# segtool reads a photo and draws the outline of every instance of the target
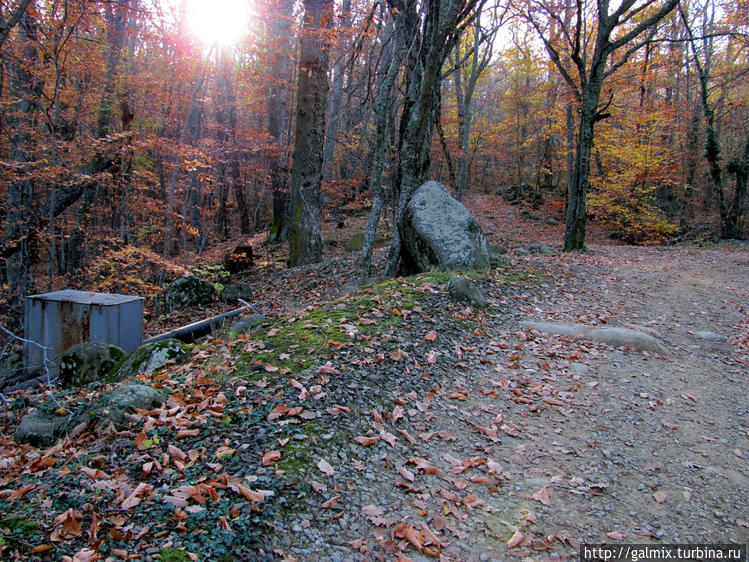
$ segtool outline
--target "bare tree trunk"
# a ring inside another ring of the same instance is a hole
[[[18,26],[18,54],[9,65],[11,70],[9,85],[11,97],[16,101],[8,118],[10,134],[9,158],[18,166],[19,171],[8,186],[6,239],[17,240],[19,244],[18,251],[7,258],[6,271],[8,285],[8,304],[19,316],[22,310],[23,298],[31,286],[30,255],[30,231],[28,223],[28,217],[34,198],[34,182],[32,178],[34,142],[33,129],[38,109],[42,85],[33,73],[38,62],[38,54],[36,48],[37,23],[31,15],[24,13],[20,18]]]
[[[298,75],[296,129],[292,168],[288,266],[292,267],[319,262],[322,255],[322,247],[320,194],[322,178],[322,155],[325,125],[326,102],[328,87],[328,55],[327,46],[320,30],[328,27],[333,13],[331,3],[326,0],[304,0],[305,12],[302,36],[300,43],[300,71]]]
[[[323,182],[329,182],[332,176],[333,161],[339,126],[341,102],[342,104],[345,70],[345,64],[347,56],[347,44],[339,33],[339,41],[333,75],[332,96],[329,107],[327,120],[328,124],[323,155]],[[351,24],[351,0],[344,0],[341,9],[341,17],[339,27],[348,28]]]
[[[726,222],[727,224],[727,233],[729,238],[738,239],[742,239],[745,237],[741,223],[744,213],[744,204],[747,194],[747,177],[749,174],[749,136],[747,136],[744,151],[741,159],[733,161],[728,164],[728,171],[734,174],[736,184],[731,205],[729,208]]]
[[[268,24],[269,41],[275,52],[269,71],[271,79],[267,92],[268,132],[279,153],[271,156],[270,176],[272,195],[272,219],[270,231],[270,239],[276,241],[286,239],[288,232],[288,173],[289,105],[289,86],[292,67],[290,55],[291,51],[291,28],[293,20],[293,0],[275,0],[270,2],[272,9],[268,11],[273,19]]]
[[[382,184],[382,178],[385,161],[385,155],[388,144],[387,134],[392,115],[391,109],[395,96],[395,84],[403,54],[403,50],[397,41],[397,35],[389,22],[383,41],[385,51],[382,56],[375,110],[375,142],[373,154],[373,161],[369,181],[372,197],[372,206],[369,216],[361,253],[360,270],[362,282],[366,282],[371,274],[371,258],[384,200]]]

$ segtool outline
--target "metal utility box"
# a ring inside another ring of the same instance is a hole
[[[144,301],[142,297],[71,290],[53,292],[26,297],[25,318],[25,330],[26,338],[48,348],[46,352],[50,374],[56,375],[58,370],[54,360],[62,353],[76,344],[89,341],[113,344],[118,346],[128,353],[138,348],[142,343],[143,331],[143,311]],[[43,370],[44,357],[43,350],[36,345],[26,344],[25,355],[27,371]]]

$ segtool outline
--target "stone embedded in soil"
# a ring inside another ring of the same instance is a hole
[[[447,284],[447,289],[450,295],[454,300],[467,303],[474,307],[483,308],[488,306],[488,301],[477,285],[465,277],[455,276],[450,279]]]
[[[657,339],[650,335],[633,329],[617,327],[594,327],[583,325],[571,325],[545,322],[525,321],[520,324],[529,328],[557,335],[563,335],[575,338],[582,338],[610,345],[614,347],[629,346],[641,351],[647,351],[665,355],[669,352]]]
[[[16,442],[29,444],[38,447],[46,447],[52,445],[64,432],[66,428],[70,425],[71,421],[68,415],[59,415],[54,412],[47,412],[36,408],[24,417],[17,429],[14,436]]]
[[[715,332],[709,331],[700,331],[695,334],[699,339],[716,343],[727,343],[727,338],[723,335]]]

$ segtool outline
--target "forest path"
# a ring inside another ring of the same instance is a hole
[[[513,256],[507,271],[526,271],[514,282],[499,275],[483,286],[495,302],[474,331],[455,332],[466,312],[442,307],[450,317],[432,317],[437,338],[430,365],[426,349],[420,357],[435,389],[427,410],[401,387],[393,391],[406,416],[385,413],[385,432],[409,431],[415,442],[361,448],[367,476],[344,489],[341,505],[347,512],[336,537],[318,526],[327,543],[360,547],[361,559],[385,559],[401,551],[414,560],[426,560],[438,553],[452,560],[577,560],[581,543],[746,543],[749,537],[746,507],[749,496],[749,395],[746,390],[749,361],[749,252],[746,245],[721,245],[709,248],[646,248],[595,246],[585,253],[551,256]],[[523,328],[524,320],[634,328],[656,337],[669,351],[666,357]],[[420,349],[424,335],[412,332],[399,341],[399,349]],[[299,549],[303,559],[314,551]]]
[[[538,522],[520,531],[529,537],[572,536],[583,542],[746,542],[749,535],[746,506],[749,483],[749,396],[746,392],[749,338],[749,256],[746,245],[699,249],[596,247],[587,254],[551,258],[546,269],[558,282],[535,307],[530,319],[592,323],[635,328],[654,334],[671,352],[665,359],[633,351],[592,345],[565,370],[580,384],[564,417],[545,409],[536,419],[526,418],[525,431],[536,434],[523,444],[503,443],[496,452],[508,456],[518,504],[524,499],[537,512]],[[535,344],[564,350],[579,343],[544,334]],[[551,496],[548,507],[527,498],[545,485]],[[711,332],[725,337],[724,343],[699,332]],[[545,541],[536,538],[537,548]]]

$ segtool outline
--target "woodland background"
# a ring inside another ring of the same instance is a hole
[[[222,47],[202,44],[186,26],[187,3],[141,0],[26,0],[0,3],[0,219],[3,225],[1,310],[6,326],[18,326],[25,294],[67,287],[151,295],[214,245],[267,231],[269,241],[282,242],[296,219],[289,212],[300,73],[314,75],[300,60],[300,44],[324,54],[323,81],[324,119],[315,123],[322,221],[339,221],[381,202],[392,226],[403,186],[405,115],[413,109],[413,49],[393,41],[400,16],[423,48],[436,13],[456,4],[460,14],[442,47],[429,121],[423,175],[442,182],[459,197],[468,192],[496,194],[537,206],[546,200],[567,200],[585,105],[574,87],[593,60],[603,3],[565,0],[433,1],[340,0],[333,5],[316,0],[254,0],[254,19],[240,44]],[[602,60],[607,75],[594,108],[595,135],[591,147],[586,216],[608,227],[612,237],[628,243],[657,243],[699,230],[737,239],[746,235],[744,203],[749,156],[747,35],[749,6],[745,0],[696,0],[626,5],[612,38],[621,37],[661,9],[664,16],[619,49],[627,56]],[[324,15],[302,26],[303,18],[315,5]]]

